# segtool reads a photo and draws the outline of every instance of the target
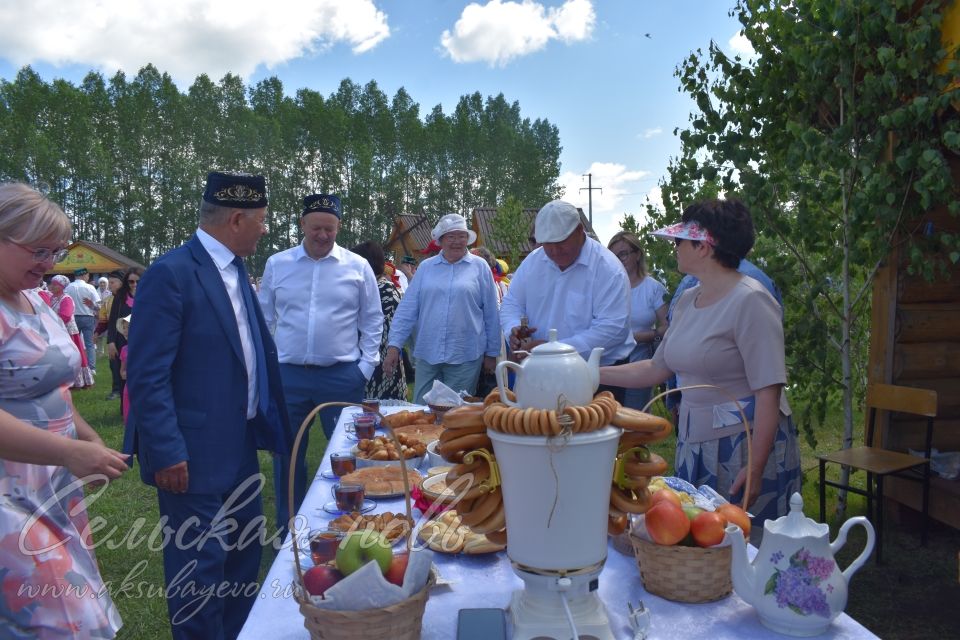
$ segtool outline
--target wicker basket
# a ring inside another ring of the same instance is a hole
[[[357,638],[389,637],[396,640],[418,640],[421,636],[422,619],[429,593],[436,580],[436,573],[432,568],[427,582],[421,590],[405,600],[385,607],[350,611],[322,608],[315,606],[301,586],[304,581],[296,532],[292,536],[297,582],[293,593],[304,619],[304,625],[314,640],[353,640]],[[332,406],[361,406],[353,403],[330,402],[319,405],[303,420],[294,442],[291,458],[295,458],[305,432],[317,414],[324,408]],[[406,515],[413,521],[410,481],[406,466],[397,460],[404,483]],[[290,515],[295,513],[293,502],[294,466],[291,462],[288,483]],[[392,429],[383,425],[399,451],[400,446]],[[412,546],[412,532],[407,538],[407,550]],[[292,530],[294,522],[292,518],[290,525]]]
[[[435,574],[432,570],[430,576],[423,589],[409,598],[400,602],[383,608],[354,611],[342,611],[317,607],[309,602],[298,598],[300,610],[304,617],[304,624],[314,640],[352,640],[367,638],[387,637],[398,640],[418,640],[421,636],[422,619],[430,590],[435,582]]]
[[[731,593],[731,566],[732,550],[730,546],[706,548],[681,546],[664,546],[630,535],[644,588],[647,592],[675,601],[689,603],[700,603],[718,600]]]

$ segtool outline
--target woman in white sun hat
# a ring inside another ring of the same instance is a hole
[[[388,376],[397,365],[403,345],[412,337],[415,344],[413,353],[415,370],[414,402],[420,404],[436,379],[454,390],[474,395],[481,370],[493,371],[500,348],[497,292],[489,266],[483,259],[470,253],[467,248],[476,241],[476,233],[468,228],[464,217],[458,214],[447,214],[442,217],[432,231],[432,238],[442,247],[439,254],[423,261],[396,311],[391,328],[383,370]]]

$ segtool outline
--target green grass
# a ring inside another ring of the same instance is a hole
[[[158,550],[150,550],[148,542],[132,545],[124,537],[132,537],[129,532],[139,524],[140,528],[135,538],[149,537],[159,519],[156,490],[140,481],[139,468],[134,468],[112,483],[90,503],[88,512],[92,522],[99,516],[106,524],[95,537],[97,556],[103,578],[110,586],[110,591],[125,623],[117,638],[124,639],[150,640],[169,637],[169,624],[165,600],[162,593],[163,581],[162,553]],[[123,428],[119,400],[107,401],[105,397],[110,390],[109,366],[105,359],[99,358],[97,384],[94,388],[73,392],[76,409],[96,430],[109,446],[120,449],[123,441]],[[275,496],[273,484],[273,463],[270,455],[259,452],[261,471],[267,477],[262,494],[263,506],[269,532],[275,529]],[[314,469],[320,464],[327,442],[319,425],[312,428],[307,457],[308,469]],[[264,549],[259,578],[262,583],[276,555],[272,547]]]
[[[920,547],[918,526],[908,518],[900,525],[890,512],[885,532],[884,565],[876,566],[872,559],[852,579],[847,612],[877,635],[886,639],[903,640],[960,637],[960,584],[958,580],[958,556],[960,531],[932,522],[928,546]],[[111,592],[125,622],[119,638],[151,640],[170,636],[164,597],[161,552],[149,550],[145,544],[133,547],[102,544],[96,548],[103,578],[112,584]],[[144,531],[151,531],[158,518],[155,490],[141,483],[136,468],[111,484],[89,507],[90,518],[100,517],[117,531],[109,539],[118,542],[140,520]],[[123,435],[118,402],[103,399],[109,391],[109,365],[101,359],[97,387],[74,393],[76,407],[110,446],[121,447]],[[816,519],[818,508],[816,453],[801,441],[801,454],[805,473],[803,492],[806,513]],[[263,490],[264,511],[272,531],[275,512],[271,456],[260,454],[261,468],[268,480]],[[838,418],[816,430],[819,451],[839,449],[842,427]],[[854,529],[837,558],[845,568],[864,546],[860,527]],[[320,463],[326,443],[321,430],[314,428],[308,452],[308,468],[313,469]],[[866,512],[862,497],[850,494],[847,517]],[[674,442],[672,437],[653,448],[669,461],[673,460]],[[832,527],[832,538],[836,535],[837,524],[831,519],[836,496],[831,489],[828,493],[828,520]],[[263,580],[275,554],[265,549],[260,576]],[[156,591],[152,596],[146,593],[148,585]],[[663,414],[662,404],[653,411]],[[139,592],[126,585],[140,586]],[[103,541],[104,533],[95,537]]]

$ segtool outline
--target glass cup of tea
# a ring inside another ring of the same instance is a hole
[[[356,470],[356,456],[351,452],[347,451],[331,453],[330,458],[332,472],[335,476],[340,477]]]
[[[361,484],[339,482],[332,487],[331,491],[337,507],[340,511],[345,512],[361,511],[364,501],[364,486]]]
[[[367,398],[362,401],[362,408],[364,412],[373,413],[378,413],[380,409],[380,400],[377,398]]]
[[[374,438],[376,429],[376,424],[375,420],[363,417],[366,416],[371,416],[374,414],[361,414],[354,420],[354,433],[358,439],[370,439]]]
[[[335,529],[328,528],[326,529],[315,529],[310,531],[308,535],[309,545],[313,562],[316,565],[332,562],[335,558],[338,547],[345,535],[342,531]]]

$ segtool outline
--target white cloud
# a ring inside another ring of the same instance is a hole
[[[655,208],[660,210],[664,210],[664,206],[662,196],[662,190],[658,185],[649,190],[646,196],[646,200]]]
[[[189,83],[202,72],[216,80],[229,71],[246,78],[262,63],[268,67],[345,42],[356,53],[366,52],[391,35],[386,14],[378,10],[373,0],[272,0],[269,4],[252,0],[41,0],[5,0],[0,13],[0,56],[19,66],[40,61],[56,65],[81,64],[111,72],[119,69],[133,74],[148,62],[169,73],[180,83]]]
[[[593,4],[590,0],[568,0],[559,8],[547,8],[542,4],[529,0],[520,2],[495,0],[490,0],[484,6],[473,2],[465,7],[452,30],[444,30],[441,36],[441,45],[454,62],[473,62],[484,61],[493,66],[504,66],[511,60],[543,49],[551,39],[557,39],[568,43],[587,39],[591,36],[596,20]]]
[[[623,164],[594,162],[588,169],[580,173],[568,172],[563,173],[558,180],[563,189],[562,199],[582,208],[587,214],[590,201],[586,174],[592,174],[592,185],[595,189],[592,193],[593,222],[595,232],[604,243],[619,230],[619,224],[625,212],[624,200],[632,194],[636,194],[640,187],[638,183],[650,177],[650,172],[641,170],[628,170]],[[643,211],[629,211],[635,216],[640,215]]]
[[[744,59],[750,60],[749,59],[755,56],[755,51],[749,40],[742,31],[739,31],[731,37],[728,42],[728,45],[734,54],[740,55]]]
[[[655,127],[653,128],[648,128],[643,131],[643,133],[638,136],[644,139],[648,139],[662,134],[662,127]]]

